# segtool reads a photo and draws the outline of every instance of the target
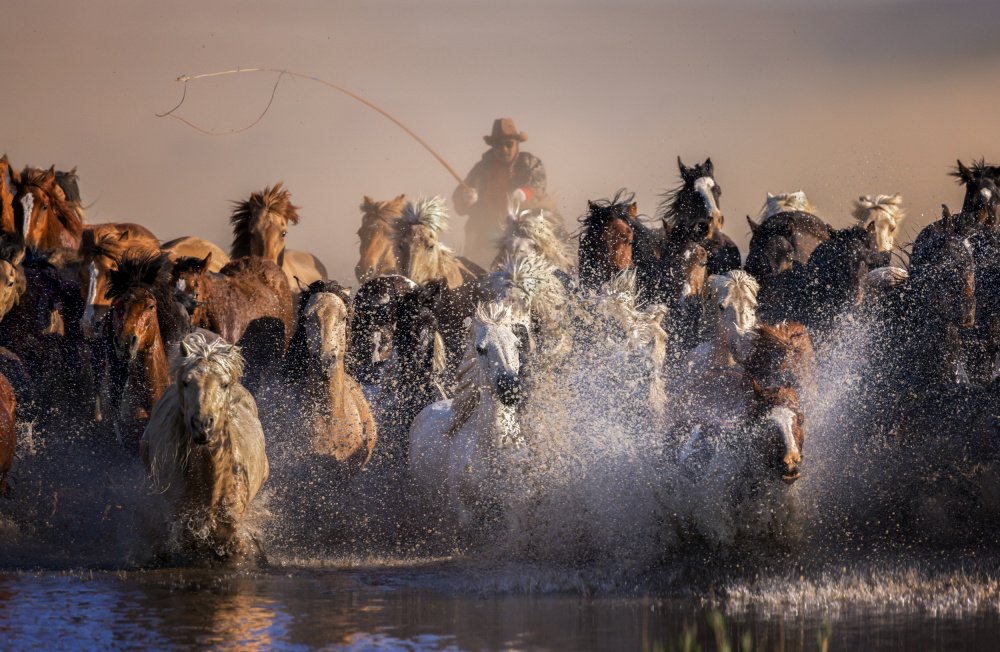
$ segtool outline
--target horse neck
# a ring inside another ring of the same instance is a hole
[[[334,367],[333,373],[326,380],[317,370],[314,362],[310,362],[310,394],[315,408],[325,413],[333,420],[346,424],[346,399],[347,389],[345,366],[343,357],[339,357]]]
[[[225,423],[219,426],[220,435],[208,444],[196,447],[188,443],[189,449],[185,487],[185,501],[189,507],[198,507],[207,508],[219,506],[235,495],[236,479],[233,471],[235,464],[234,443],[231,436],[228,414]]]

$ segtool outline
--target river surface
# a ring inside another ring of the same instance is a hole
[[[734,643],[748,637],[755,650],[817,650],[824,639],[831,649],[901,650],[995,650],[1000,624],[994,609],[965,613],[916,604],[908,608],[838,607],[802,609],[786,603],[741,608],[707,599],[675,599],[641,595],[588,595],[584,592],[534,593],[494,591],[482,568],[470,569],[455,561],[419,561],[395,568],[284,568],[250,573],[200,570],[16,572],[0,573],[0,646],[4,649],[343,649],[473,650],[492,649],[587,649],[670,650],[690,635],[708,650],[717,646],[709,620],[721,608],[724,635]]]

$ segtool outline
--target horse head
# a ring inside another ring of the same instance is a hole
[[[108,275],[105,294],[110,303],[114,350],[120,360],[134,361],[140,352],[148,350],[158,341],[162,344],[162,337],[159,325],[156,289],[169,286],[170,264],[166,254],[158,251],[149,251],[136,248],[125,251],[117,264]]]
[[[266,187],[262,192],[253,192],[247,200],[234,202],[234,207],[230,220],[233,230],[233,240],[230,257],[234,259],[249,256],[258,256],[282,266],[288,225],[299,223],[298,207],[291,204],[289,192],[280,181],[273,187]]]
[[[934,323],[971,327],[975,325],[976,304],[975,299],[975,261],[969,239],[945,235],[937,235],[915,246],[910,258],[910,286],[915,293],[922,307],[928,309],[926,315]]]
[[[202,300],[206,284],[207,270],[213,256],[210,251],[204,258],[190,257],[179,257],[175,261],[171,277],[171,283],[179,294],[183,296],[187,302],[195,306],[194,310],[189,310],[192,323],[199,324],[206,313],[206,309]]]
[[[17,193],[17,186],[20,182],[20,176],[10,164],[6,154],[0,157],[0,234],[12,234],[17,232],[14,214],[14,199]]]
[[[614,198],[588,202],[588,212],[578,220],[583,224],[583,231],[580,237],[579,256],[580,278],[582,286],[595,288],[626,270],[634,267],[638,261],[633,246],[638,228],[637,209],[633,194],[621,188]]]
[[[714,165],[709,157],[702,163],[691,167],[685,166],[678,155],[677,161],[682,183],[679,187],[662,195],[663,201],[660,206],[660,214],[665,226],[669,225],[675,230],[680,228],[684,237],[714,239],[721,230],[724,223],[724,217],[719,207],[722,190],[714,178]]]
[[[966,190],[961,213],[967,215],[974,216],[976,222],[994,230],[1000,226],[1000,191],[997,186],[1000,181],[1000,167],[985,164],[984,159],[973,163],[971,168],[967,167],[959,160],[956,169],[950,174],[958,179],[958,183],[965,186]]]
[[[478,304],[471,328],[471,337],[476,355],[478,386],[489,390],[504,407],[516,407],[523,399],[520,373],[521,363],[520,359],[522,342],[510,324],[510,309],[500,301]]]
[[[201,333],[193,333],[184,338],[179,345],[177,357],[172,366],[183,422],[188,429],[193,445],[218,445],[226,434],[234,389],[238,385],[243,372],[244,362],[239,348],[219,338],[209,342]]]
[[[741,270],[733,270],[723,275],[713,275],[709,280],[711,302],[710,306],[712,318],[715,324],[716,337],[718,341],[725,342],[731,352],[736,352],[756,324],[757,293],[760,287],[751,275]]]
[[[0,321],[17,304],[27,288],[27,279],[23,268],[21,264],[25,256],[25,247],[15,240],[5,238],[0,241]]]
[[[445,371],[445,346],[441,335],[436,310],[438,303],[447,287],[445,279],[435,279],[422,286],[408,292],[401,297],[397,309],[397,323],[393,338],[393,347],[396,351],[399,359],[401,372],[405,379],[411,382],[425,383]]]
[[[347,349],[350,315],[351,298],[347,290],[334,281],[316,281],[307,288],[308,298],[304,299],[299,316],[299,328],[303,330],[307,351],[313,367],[325,381],[330,381],[338,365],[343,366]]]
[[[105,318],[110,308],[110,302],[107,297],[110,273],[114,270],[126,250],[136,249],[153,254],[158,253],[158,247],[133,234],[128,228],[120,230],[113,225],[103,225],[87,228],[82,232],[79,249],[80,264],[78,272],[81,296],[85,304],[84,314],[80,322],[82,333],[89,339],[94,339],[102,336]]]
[[[392,200],[386,201],[376,201],[366,196],[360,208],[363,215],[361,226],[357,233],[360,240],[359,261],[355,268],[355,273],[358,280],[362,284],[377,276],[396,273],[400,271],[397,267],[399,259],[398,246],[395,241],[393,235],[406,202],[404,193]]]
[[[430,199],[421,199],[416,202],[408,202],[403,209],[401,219],[396,223],[395,241],[399,249],[399,266],[402,273],[417,283],[423,283],[435,278],[446,276],[445,261],[447,249],[440,241],[440,235],[447,227],[450,218],[442,197],[436,196]]]
[[[802,458],[805,418],[799,406],[799,402],[792,384],[788,383],[783,386],[763,387],[753,379],[752,383],[751,426],[757,436],[752,439],[750,444],[756,457],[763,463],[765,469],[780,474],[781,479],[787,484],[793,484],[800,476],[800,465]]]
[[[905,215],[902,209],[902,196],[898,193],[890,195],[861,196],[853,205],[852,216],[859,221],[859,225],[872,228],[874,238],[874,249],[879,253],[877,266],[887,266],[891,261],[891,252],[895,243],[895,239]]]
[[[351,365],[350,372],[360,381],[366,383],[376,382],[376,368],[389,360],[393,351],[393,339],[397,321],[397,307],[400,297],[407,292],[416,289],[418,285],[401,275],[375,277],[362,285],[354,297],[354,318],[351,323]]]
[[[42,170],[27,168],[21,173],[21,181],[14,199],[14,224],[27,245],[41,249],[48,249],[62,246],[76,248],[83,230],[83,224],[77,213],[66,199],[64,191],[56,184],[56,172],[54,166],[48,170]]]

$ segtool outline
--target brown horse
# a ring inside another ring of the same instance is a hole
[[[370,459],[377,440],[376,426],[367,402],[358,383],[345,372],[345,365],[350,317],[350,295],[338,283],[317,281],[302,291],[299,306],[298,325],[285,360],[286,379],[298,388],[300,422],[304,424],[309,437],[311,452],[330,458],[338,477],[350,477],[360,471]]]
[[[182,257],[191,257],[203,259],[211,253],[211,262],[208,268],[208,272],[219,272],[230,260],[229,256],[219,247],[212,242],[193,236],[184,236],[164,243],[160,246],[161,250],[167,252],[173,262]]]
[[[363,215],[361,226],[357,233],[360,239],[359,261],[355,268],[355,273],[359,283],[363,284],[374,277],[398,274],[400,257],[398,245],[394,236],[397,223],[401,216],[405,203],[405,194],[401,194],[391,201],[375,201],[366,195],[360,208]]]
[[[196,302],[197,306],[191,314],[192,324],[215,332],[230,342],[239,342],[247,362],[246,384],[252,391],[256,391],[260,373],[285,354],[293,331],[293,314],[292,299],[287,276],[275,263],[253,256],[233,260],[217,274],[206,272],[212,258],[210,254],[203,259],[183,257],[175,263],[172,279],[173,285]]]
[[[4,376],[0,373],[0,499],[4,495],[10,470],[12,466],[16,445],[16,435],[15,420],[16,402],[12,386]]]
[[[289,191],[280,182],[273,187],[267,187],[261,192],[253,192],[247,200],[235,202],[230,222],[233,227],[233,238],[229,258],[236,259],[251,256],[257,256],[277,264],[285,272],[294,297],[298,295],[298,285],[295,278],[307,285],[318,280],[328,280],[326,269],[319,259],[305,251],[286,249],[285,245],[288,226],[299,223],[298,207],[291,204]]]
[[[0,233],[6,234],[16,232],[14,213],[14,198],[17,192],[17,186],[20,182],[20,175],[10,165],[6,154],[0,158]]]
[[[147,253],[159,252],[159,243],[144,227],[126,223],[108,223],[85,228],[82,233],[78,252],[80,257],[79,270],[80,291],[85,303],[84,314],[80,324],[84,336],[91,339],[101,337],[105,318],[110,308],[110,301],[107,295],[110,274],[125,251],[133,249]]]
[[[51,249],[59,247],[78,248],[84,225],[74,207],[67,201],[63,191],[56,182],[56,172],[54,166],[48,170],[26,168],[21,172],[16,194],[13,201],[14,215],[14,227],[28,245],[40,249]]]
[[[811,337],[800,322],[785,322],[778,324],[769,324],[760,322],[751,332],[749,339],[750,343],[745,349],[734,354],[749,376],[766,386],[783,385],[790,382],[794,385],[799,396],[809,403],[817,398],[815,355]]]
[[[176,333],[169,338],[179,341],[178,333],[190,331],[186,315],[173,298],[170,282],[171,266],[167,255],[155,249],[147,250],[134,248],[125,251],[118,264],[109,274],[107,296],[111,301],[113,343],[116,356],[127,366],[127,379],[115,421],[116,432],[121,441],[133,446],[138,441],[147,423],[153,407],[170,384],[164,333]],[[161,322],[165,322],[161,331]]]

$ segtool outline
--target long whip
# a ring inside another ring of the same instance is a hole
[[[374,109],[389,119],[411,136],[433,155],[466,190],[470,189],[461,177],[443,158],[420,137],[400,121],[386,111],[362,97],[342,87],[316,77],[282,69],[270,68],[247,68],[188,76],[177,77],[175,81],[184,83],[184,91],[180,102],[171,110],[156,113],[157,117],[171,117],[179,120],[198,131],[207,135],[216,136],[234,135],[246,131],[259,123],[270,108],[282,75],[288,75],[314,81],[342,92]],[[253,123],[241,129],[222,133],[212,132],[199,127],[182,117],[173,114],[183,104],[186,98],[187,83],[194,80],[211,77],[246,72],[275,72],[279,73],[269,101],[264,110]]]

